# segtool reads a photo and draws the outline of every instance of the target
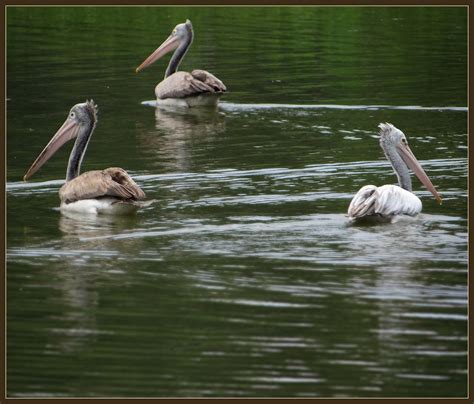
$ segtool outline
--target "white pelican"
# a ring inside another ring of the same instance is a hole
[[[398,178],[399,185],[385,185],[378,187],[371,185],[367,185],[361,188],[353,198],[348,209],[348,215],[351,221],[363,218],[375,219],[381,221],[391,221],[396,217],[402,215],[414,216],[422,211],[422,201],[412,193],[412,187],[409,169],[413,170],[415,174],[436,199],[439,204],[443,201],[425,172],[410,149],[404,133],[390,123],[380,123],[380,145]]]
[[[156,86],[155,91],[158,105],[168,105],[190,107],[208,105],[217,105],[218,100],[222,93],[226,91],[226,87],[220,80],[210,73],[204,70],[194,70],[190,73],[182,71],[177,72],[178,67],[190,46],[193,40],[193,29],[190,19],[185,22],[177,25],[173,30],[170,36],[136,69],[137,73],[150,65],[169,52],[175,50],[166,70],[164,80]]]
[[[98,109],[94,102],[90,100],[72,107],[66,120],[30,167],[24,178],[25,182],[64,144],[70,140],[76,138],[75,143],[70,155],[67,168],[66,183],[59,189],[60,207],[62,211],[99,214],[97,213],[123,214],[135,212],[139,206],[138,201],[145,198],[145,194],[123,168],[114,167],[103,170],[89,171],[79,175],[81,163],[91,136],[96,125]]]

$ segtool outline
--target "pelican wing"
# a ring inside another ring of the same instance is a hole
[[[199,80],[207,85],[213,89],[213,92],[223,92],[227,91],[227,89],[223,82],[217,78],[217,77],[207,71],[203,70],[196,69],[191,72],[191,74],[195,79]]]
[[[213,94],[226,91],[226,87],[222,82],[209,72],[202,70],[193,70],[191,73],[180,71],[173,74],[158,84],[155,90],[156,95],[159,99],[174,98],[182,98],[207,93]]]
[[[351,218],[355,218],[362,217],[368,215],[374,214],[375,200],[373,195],[377,189],[377,187],[373,185],[368,185],[361,188],[353,198],[348,209],[348,216]]]
[[[140,200],[145,198],[145,194],[127,173],[124,169],[116,167],[100,170],[86,172],[63,185],[59,192],[61,202],[69,203],[80,200],[98,198],[106,196],[114,197],[123,200]]]
[[[405,215],[414,216],[421,212],[422,206],[420,199],[410,192],[396,185],[385,185],[380,187],[376,187],[372,185],[368,185],[361,188],[352,200],[348,210],[348,215],[351,219],[355,219],[368,216],[379,216],[385,218],[390,218],[396,215]]]

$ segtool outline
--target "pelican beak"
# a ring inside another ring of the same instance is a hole
[[[414,173],[422,183],[433,195],[438,203],[438,204],[442,204],[442,199],[440,195],[439,195],[431,181],[418,161],[407,144],[400,143],[397,148],[401,157],[405,163]]]
[[[33,163],[23,178],[25,182],[63,145],[68,141],[76,137],[78,133],[79,125],[77,122],[71,119],[67,119],[64,123],[45,147]]]
[[[177,48],[180,42],[179,37],[171,35],[142,63],[139,67],[136,68],[136,73],[137,73],[150,65],[169,52]]]

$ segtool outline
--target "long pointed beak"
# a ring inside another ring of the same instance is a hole
[[[78,123],[72,120],[67,119],[64,123],[58,130],[33,163],[23,178],[24,181],[28,180],[57,150],[68,141],[76,137],[78,132],[79,127]]]
[[[412,152],[408,145],[404,144],[399,144],[396,149],[400,152],[400,156],[407,165],[415,174],[422,183],[433,195],[438,203],[438,204],[442,204],[442,199],[436,190],[434,186],[422,167]]]
[[[150,65],[169,52],[177,48],[181,40],[175,36],[171,35],[143,62],[140,66],[136,68],[136,73],[137,73]]]

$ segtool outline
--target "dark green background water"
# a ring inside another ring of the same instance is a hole
[[[467,8],[407,7],[263,7],[98,8],[8,7],[7,12],[7,328],[7,387],[9,396],[370,396],[459,397],[467,395]],[[70,145],[66,146],[26,184],[20,178],[66,117],[71,106],[92,97],[100,106],[99,121],[83,164],[84,171],[118,165],[129,171],[154,203],[131,218],[67,217],[58,212],[58,190],[64,179]],[[374,227],[348,227],[345,213],[351,198],[362,185],[397,182],[378,144],[377,123],[388,121],[405,131],[412,149],[445,199],[440,207],[415,178],[414,191],[423,200],[423,213],[414,221]],[[162,79],[168,57],[138,75],[133,71],[186,17],[193,21],[196,39],[180,68],[203,68],[217,75],[229,88],[217,112],[157,110],[141,102],[153,100],[155,85]]]

